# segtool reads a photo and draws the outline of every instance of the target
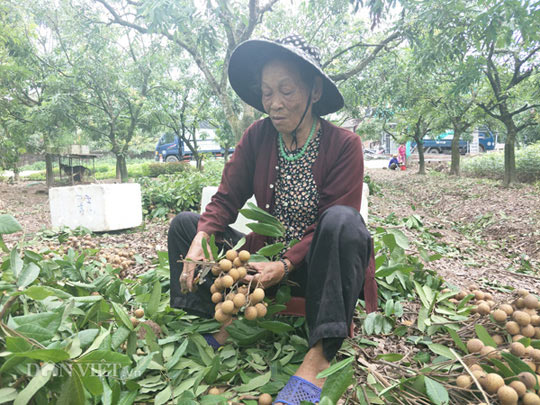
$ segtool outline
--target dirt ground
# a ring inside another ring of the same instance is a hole
[[[463,287],[475,282],[496,293],[503,285],[540,291],[540,193],[537,187],[530,185],[520,185],[507,189],[502,188],[499,183],[482,179],[456,178],[430,169],[427,176],[417,175],[414,169],[396,172],[382,169],[367,169],[366,173],[380,186],[380,192],[369,197],[370,226],[375,227],[383,223],[383,219],[392,213],[399,219],[414,214],[420,216],[426,229],[440,234],[438,243],[448,247],[442,259],[428,264],[449,282]],[[22,182],[14,185],[0,183],[0,213],[12,213],[23,226],[25,240],[32,242],[38,251],[50,247],[60,247],[57,239],[46,239],[44,229],[50,229],[47,188],[41,182]],[[138,256],[136,260],[130,260],[123,271],[124,275],[132,275],[146,271],[155,259],[158,251],[166,251],[167,220],[151,222],[136,230],[94,235],[91,239],[94,246],[110,251],[128,248]],[[21,233],[5,236],[8,246],[21,237]],[[406,231],[411,241],[419,237],[418,231]]]

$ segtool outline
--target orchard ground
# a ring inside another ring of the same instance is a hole
[[[428,163],[428,174],[424,176],[416,175],[416,168],[412,167],[405,171],[392,171],[373,167],[368,160],[366,172],[380,187],[380,191],[369,197],[369,227],[387,226],[389,217],[403,218],[415,214],[421,218],[425,228],[435,230],[440,234],[438,243],[446,247],[442,258],[426,266],[437,271],[447,282],[464,288],[473,282],[496,294],[507,287],[540,291],[540,194],[537,186],[521,184],[506,190],[496,181],[463,177],[456,178],[438,171],[440,162]],[[40,182],[21,182],[14,185],[0,183],[0,213],[10,213],[16,217],[25,231],[25,240],[37,251],[58,243],[57,239],[46,239],[47,231],[51,228],[46,186]],[[167,221],[154,220],[137,229],[94,235],[92,239],[97,247],[111,251],[128,247],[136,252],[137,260],[122,272],[126,276],[142,273],[152,267],[158,251],[166,251]],[[403,229],[411,241],[416,239],[418,230]],[[22,234],[6,235],[7,245],[20,238]]]

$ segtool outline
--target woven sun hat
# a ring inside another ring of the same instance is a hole
[[[309,45],[301,35],[290,35],[284,38],[274,41],[263,39],[248,40],[238,45],[232,53],[229,64],[228,73],[231,86],[243,101],[260,111],[265,112],[263,107],[260,86],[260,73],[265,63],[275,58],[290,58],[297,61],[302,69],[308,70],[322,78],[323,88],[321,99],[313,105],[314,113],[321,116],[340,110],[344,104],[344,100],[335,83],[322,70],[320,60],[320,52],[318,48]]]

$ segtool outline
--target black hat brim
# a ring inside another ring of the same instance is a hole
[[[321,116],[335,112],[341,109],[344,104],[344,99],[334,82],[315,64],[293,48],[268,40],[259,39],[245,41],[237,46],[230,57],[228,72],[230,84],[234,90],[243,101],[260,111],[265,112],[262,103],[259,79],[262,63],[276,57],[287,56],[297,60],[308,69],[312,69],[322,77],[323,87],[321,99],[312,108]]]

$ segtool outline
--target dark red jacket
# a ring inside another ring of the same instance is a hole
[[[219,188],[199,220],[198,230],[211,234],[222,232],[230,224],[235,222],[239,210],[251,196],[255,195],[258,207],[272,213],[274,198],[274,187],[278,171],[277,138],[278,134],[268,117],[252,124],[245,132],[230,160],[225,166]],[[363,178],[363,155],[361,139],[358,135],[321,119],[321,129],[319,154],[313,166],[314,179],[320,195],[319,208],[319,216],[328,208],[334,205],[345,205],[359,210],[362,198]],[[304,237],[284,254],[296,268],[302,263],[309,250],[316,224],[307,228]],[[375,311],[377,302],[377,288],[374,277],[374,261],[372,256],[366,275],[364,290],[364,297],[368,311]],[[264,246],[266,238],[253,232],[246,236],[246,248],[253,252]]]

